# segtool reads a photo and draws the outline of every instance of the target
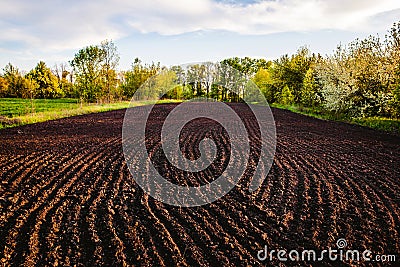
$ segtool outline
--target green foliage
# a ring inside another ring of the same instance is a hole
[[[268,69],[260,68],[253,78],[253,81],[263,93],[268,103],[273,103],[277,101],[276,96],[277,90],[275,86],[273,84],[271,69]]]
[[[111,41],[105,40],[98,46],[89,46],[80,50],[78,52],[70,63],[73,68],[74,74],[76,78],[75,87],[80,99],[91,102],[98,100],[106,99],[108,102],[114,99],[122,99],[122,92],[118,86],[118,77],[116,69],[119,63],[119,55],[115,44]]]
[[[76,80],[76,86],[78,94],[81,100],[93,101],[97,99],[101,96],[101,77],[103,66],[103,61],[105,57],[105,51],[98,46],[88,46],[78,51],[74,58],[70,63],[73,68],[75,74]]]
[[[156,77],[154,81],[154,88],[158,90],[153,90],[153,94],[154,95],[147,95],[148,99],[159,99],[163,97],[166,98],[172,98],[173,95],[179,94],[179,90],[180,86],[176,83],[176,77],[177,79],[175,72],[166,69],[162,71]],[[165,95],[161,95],[163,91],[171,91]],[[155,96],[154,94],[155,92],[156,94]],[[174,99],[178,99],[180,98],[176,98]]]
[[[392,117],[396,118],[400,118],[400,83],[393,91],[393,97],[388,101],[388,105],[390,110],[392,113]]]
[[[133,100],[157,100],[161,98],[171,98],[171,94],[164,95],[163,92],[168,92],[166,91],[172,90],[178,86],[175,82],[176,80],[176,76],[175,72],[166,69],[162,69],[157,76],[153,76],[146,80],[144,84],[141,86],[141,90],[137,91],[134,96],[136,98]]]
[[[234,58],[230,58],[226,59],[220,63],[225,64],[237,70],[245,75],[247,79],[253,76],[262,68],[267,69],[272,63],[271,61],[267,61],[264,59],[255,59],[248,57],[241,58],[235,57]]]
[[[240,98],[244,98],[246,95],[246,81],[254,77],[262,69],[267,69],[271,66],[272,62],[264,59],[256,59],[248,57],[241,58],[237,57],[229,58],[221,61],[220,72],[221,81],[220,82],[223,86],[221,92],[221,100],[226,101],[233,101],[235,102],[240,101]],[[239,72],[235,72],[224,67],[227,65],[238,71]],[[258,82],[263,83],[260,78],[261,73],[260,72]],[[230,81],[231,83],[227,85],[226,81]],[[229,87],[230,92],[226,91]]]
[[[102,90],[103,88],[102,97],[107,97],[108,103],[114,99],[122,99],[122,91],[118,89],[118,81],[116,69],[119,63],[120,58],[117,49],[116,45],[111,41],[106,40],[101,42],[100,49],[104,52],[104,56],[102,70]]]
[[[197,64],[193,64],[195,65],[191,65],[187,71],[186,75],[187,79],[185,79],[189,82],[187,82],[189,90],[191,90],[191,97],[202,97],[204,94],[203,86],[202,81],[204,78],[204,69],[203,65]]]
[[[158,73],[161,68],[160,63],[156,64],[152,63],[151,65],[145,64],[143,65],[140,59],[136,58],[133,63],[131,69],[123,73],[124,80],[121,85],[121,89],[123,93],[123,95],[129,99],[133,97],[138,88],[147,80],[151,77]]]
[[[324,97],[324,101],[323,105],[329,110],[355,117],[388,116],[397,116],[396,111],[395,91],[398,83],[396,71],[400,62],[398,50],[394,48],[391,41],[385,40],[383,44],[379,38],[371,36],[363,40],[356,40],[348,45],[348,47],[338,46],[334,55],[319,63],[317,67],[318,76],[322,86],[322,94]]]
[[[320,90],[320,86],[318,82],[316,77],[316,73],[313,67],[310,67],[307,71],[303,80],[303,87],[301,91],[300,100],[301,98],[301,103],[305,106],[311,107],[315,107],[320,105],[322,100],[321,97]]]
[[[25,76],[28,80],[27,86],[25,88],[30,98],[58,98],[63,96],[63,91],[59,87],[57,78],[46,65],[43,61],[40,61],[34,69],[32,70]]]
[[[295,103],[295,95],[293,94],[293,90],[286,85],[285,86],[282,90],[279,97],[279,103],[281,103],[285,105],[289,105]]]
[[[168,99],[183,99],[183,91],[184,93],[183,86],[181,85],[175,85],[172,90],[166,94],[163,98]]]
[[[0,97],[6,97],[8,92],[8,82],[4,77],[0,76]]]
[[[307,72],[312,65],[316,60],[315,55],[311,55],[307,47],[303,47],[298,50],[296,54],[291,56],[286,55],[275,61],[271,68],[273,85],[276,88],[283,89],[287,86],[291,89],[294,99],[294,103],[301,103],[301,98],[303,86],[303,82]]]
[[[24,95],[25,84],[26,82],[24,78],[19,71],[18,68],[14,67],[11,63],[8,63],[3,70],[4,85],[7,85],[7,87],[3,89],[2,93],[4,97],[23,97]]]
[[[238,101],[251,95],[255,87],[246,82],[250,79],[261,89],[268,102],[288,106],[300,106],[306,109],[317,110],[335,118],[366,118],[373,117],[400,118],[400,22],[394,24],[384,39],[372,36],[364,39],[357,39],[346,46],[339,45],[332,55],[324,57],[314,54],[306,47],[301,47],[294,55],[284,55],[273,62],[260,59],[232,57],[217,63],[207,63],[192,65],[186,69],[179,66],[174,66],[168,69],[157,64],[144,64],[136,57],[130,70],[119,72],[117,68],[119,61],[118,49],[112,41],[105,40],[99,45],[85,47],[77,52],[70,62],[72,70],[68,70],[66,64],[56,65],[52,72],[44,62],[39,62],[36,67],[25,76],[10,63],[6,65],[0,78],[0,97],[44,98],[69,97],[77,97],[84,101],[101,103],[124,99],[130,99],[146,81],[152,86],[161,86],[168,84],[174,84],[172,91],[161,97],[159,92],[144,91],[143,95],[135,97],[146,99],[160,97],[175,99],[187,99],[195,97],[206,97],[221,101]],[[153,79],[150,78],[160,72],[164,74]]]
[[[64,96],[70,98],[77,98],[80,96],[78,95],[77,95],[74,89],[74,84],[66,79],[67,78],[62,78],[59,82],[59,87],[61,91],[62,91]]]
[[[262,68],[255,74],[253,80],[259,87],[264,94],[268,102],[271,103],[283,101],[286,103],[291,103],[311,105],[317,105],[320,101],[319,85],[314,70],[314,65],[321,60],[321,56],[312,54],[307,47],[301,47],[293,56],[285,55],[270,64],[268,64],[266,69]]]

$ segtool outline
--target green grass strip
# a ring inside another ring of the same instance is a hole
[[[0,129],[41,122],[85,114],[102,112],[127,108],[129,106],[140,106],[153,103],[153,101],[136,101],[132,104],[128,101],[123,101],[103,104],[87,103],[80,104],[79,100],[75,99],[35,99],[32,101],[29,99],[0,98]],[[175,100],[161,100],[157,103],[169,103],[180,102]]]

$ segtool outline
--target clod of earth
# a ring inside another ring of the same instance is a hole
[[[346,124],[319,120],[273,108],[277,129],[277,148],[273,165],[261,188],[253,194],[247,192],[248,176],[243,177],[239,185],[224,197],[211,204],[194,208],[182,208],[165,205],[144,194],[129,173],[123,157],[121,134],[124,110],[75,117],[1,130],[0,135],[0,260],[3,266],[35,265],[42,266],[128,266],[133,265],[156,266],[265,266],[257,258],[257,251],[267,245],[271,248],[299,249],[303,248],[319,250],[334,247],[338,238],[345,238],[350,249],[368,249],[377,254],[400,254],[400,137]],[[211,121],[203,120],[195,125],[196,131],[187,131],[187,137],[204,134]],[[252,116],[246,117],[247,110],[243,104],[232,104],[232,108],[249,120],[245,122],[253,126]],[[157,105],[154,111],[156,115],[167,114],[175,105]],[[181,184],[185,179],[173,174],[168,177]],[[196,153],[195,148],[185,145],[184,153]],[[149,122],[159,128],[161,121],[155,119]],[[158,145],[155,138],[147,142],[154,147]],[[335,263],[326,261],[320,264],[327,266]],[[224,143],[227,138],[216,138]],[[276,258],[271,264],[279,264]]]

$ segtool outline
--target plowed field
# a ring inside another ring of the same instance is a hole
[[[249,177],[245,175],[237,186],[224,197],[208,205],[191,208],[183,208],[166,205],[150,197],[135,183],[124,161],[121,134],[124,110],[80,116],[9,129],[0,130],[0,265],[5,266],[242,266],[260,266],[280,263],[275,257],[272,261],[260,261],[256,254],[262,248],[291,250],[336,248],[336,241],[340,238],[346,239],[349,249],[370,250],[375,254],[395,254],[400,260],[400,137],[346,124],[319,120],[273,108],[277,132],[277,146],[273,165],[261,188],[252,194],[247,191]],[[194,144],[207,135],[214,137],[223,158],[227,159],[228,138],[224,138],[224,131],[208,120],[200,120],[187,128],[183,138]],[[244,117],[249,128],[255,123],[243,104],[232,104],[235,111]],[[325,261],[317,263],[318,266],[361,265],[366,263]],[[172,109],[175,105],[158,105],[153,112],[163,117]],[[196,155],[197,147],[185,143],[184,153]],[[163,124],[158,115],[148,125],[157,128]],[[283,265],[310,265],[314,262],[284,262]],[[178,175],[169,175],[168,179],[188,184]],[[147,143],[150,149],[157,146],[157,137]],[[216,167],[225,167],[223,159]]]

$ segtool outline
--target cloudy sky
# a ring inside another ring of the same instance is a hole
[[[301,45],[308,45],[312,51],[328,54],[340,43],[345,44],[358,37],[362,38],[371,34],[383,36],[394,22],[400,21],[400,1],[396,0],[246,0],[101,0],[94,1],[76,0],[65,1],[59,0],[33,1],[29,0],[1,0],[0,5],[0,69],[10,62],[24,70],[32,69],[40,59],[44,61],[51,67],[56,63],[68,62],[81,47],[99,43],[105,39],[111,39],[116,43],[121,56],[120,69],[127,69],[137,56],[145,62],[159,61],[164,65],[170,65],[204,61],[214,61],[233,56],[247,56],[274,59],[285,53],[294,53]]]

